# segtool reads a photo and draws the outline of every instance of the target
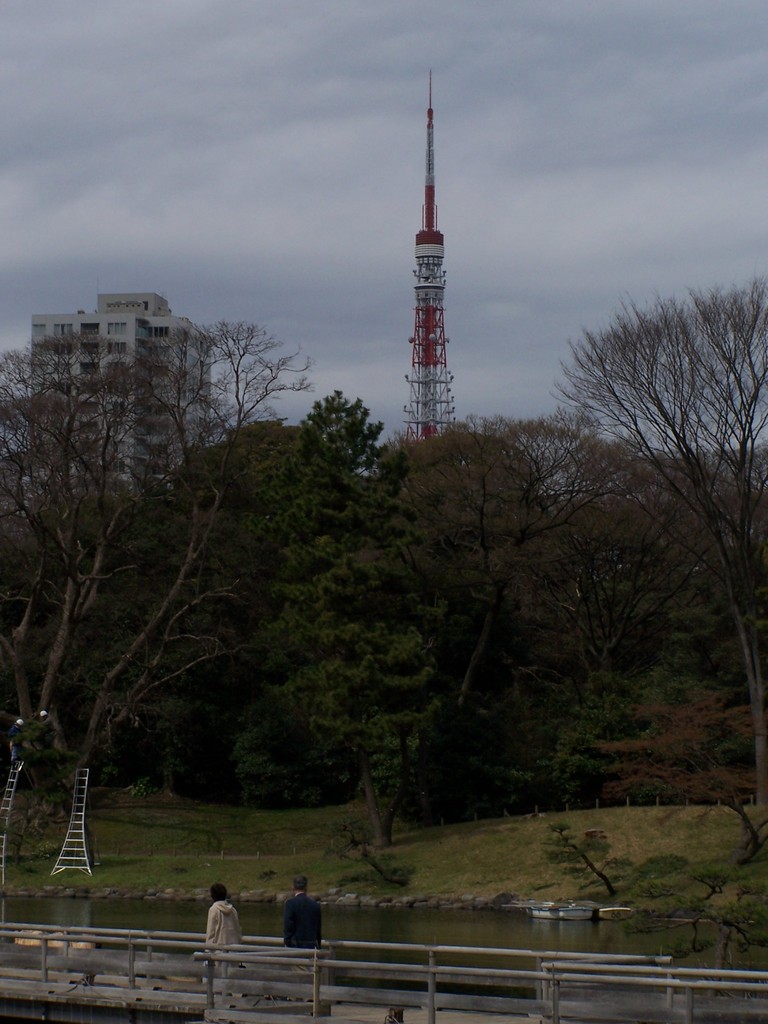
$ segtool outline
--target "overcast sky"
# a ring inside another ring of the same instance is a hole
[[[0,347],[26,346],[32,313],[94,309],[97,291],[156,291],[166,296],[174,313],[204,324],[221,319],[254,321],[313,361],[314,392],[282,403],[279,410],[293,423],[333,389],[364,402],[390,435],[403,427],[413,328],[414,235],[421,223],[428,74],[433,71],[438,224],[445,236],[445,316],[457,417],[501,414],[520,419],[552,412],[561,362],[583,329],[604,326],[623,299],[644,303],[691,288],[740,284],[768,271],[768,27],[763,0],[247,0],[4,0],[0,14],[0,216],[1,220]]]

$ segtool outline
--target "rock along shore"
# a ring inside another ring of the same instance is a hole
[[[416,894],[387,896],[364,895],[340,889],[330,889],[325,892],[313,892],[312,896],[324,905],[384,909],[494,910],[520,900],[520,896],[509,893],[500,893],[491,898],[472,894],[432,896]],[[205,902],[210,900],[209,889],[183,890],[174,888],[137,890],[120,890],[112,887],[62,886],[45,886],[41,888],[16,887],[0,890],[0,894],[5,897],[40,898],[51,897],[60,898],[117,899],[149,900],[175,902]],[[230,898],[238,904],[257,903],[282,903],[292,895],[291,891],[276,892],[254,889],[230,893]]]

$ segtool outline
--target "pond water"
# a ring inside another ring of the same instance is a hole
[[[641,935],[628,932],[621,921],[557,921],[533,920],[520,913],[498,910],[463,910],[360,908],[326,905],[323,909],[323,939],[340,939],[545,950],[656,954],[670,939],[671,933]],[[201,901],[174,902],[157,899],[125,899],[117,896],[93,899],[69,898],[32,898],[11,896],[0,899],[3,922],[204,932],[208,902]],[[248,935],[278,936],[282,934],[282,905],[242,903],[238,908],[244,933]]]

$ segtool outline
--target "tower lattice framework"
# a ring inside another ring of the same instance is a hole
[[[443,300],[445,285],[445,273],[443,269],[444,237],[437,227],[437,209],[435,197],[432,85],[430,73],[427,134],[425,190],[421,230],[416,233],[415,254],[415,318],[414,333],[410,340],[412,347],[411,373],[405,376],[410,386],[410,404],[404,408],[407,414],[406,433],[408,439],[419,440],[440,434],[455,419],[451,388],[452,376],[448,371],[446,353],[448,339],[445,334]]]

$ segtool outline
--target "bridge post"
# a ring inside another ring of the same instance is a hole
[[[436,1008],[435,1004],[436,1000],[436,954],[434,950],[430,949],[428,955],[428,984],[427,1015],[428,1024],[435,1024]]]
[[[324,983],[329,986],[335,984],[335,975],[336,973],[333,968],[325,967],[324,970]],[[328,943],[329,959],[332,961],[336,960],[338,951],[336,944],[332,941]]]
[[[549,997],[547,980],[537,979],[535,985],[536,999],[543,1000]],[[540,974],[543,970],[543,962],[541,957],[536,957],[534,963],[536,972]]]
[[[316,947],[313,952],[312,975],[312,1015],[315,1019],[319,1016],[320,998],[320,972],[317,951]]]
[[[675,991],[674,986],[668,985],[665,990],[666,994],[666,1005],[668,1009],[672,1008],[674,1004],[674,999]],[[668,971],[667,974],[669,976],[671,972]]]
[[[685,1020],[686,1024],[692,1024],[693,1020],[693,1014],[694,992],[693,987],[688,987],[685,991]]]
[[[215,960],[209,959],[205,961],[206,971],[206,1008],[213,1009],[215,1004],[214,993]]]
[[[560,988],[559,978],[554,977],[554,971],[550,986],[551,990],[552,1014],[552,1024],[560,1024],[559,1002]]]

